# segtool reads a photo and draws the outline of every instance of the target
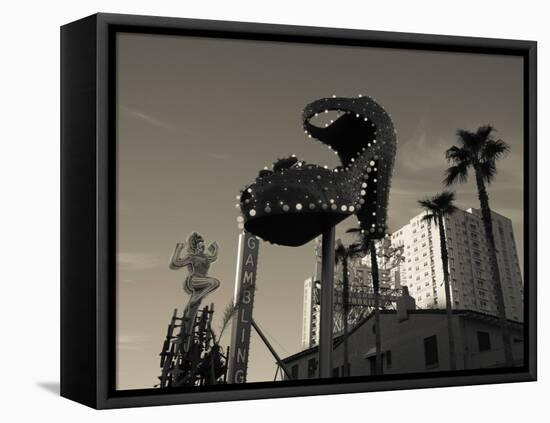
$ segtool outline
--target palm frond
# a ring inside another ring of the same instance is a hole
[[[452,207],[455,200],[455,193],[451,191],[444,191],[439,194],[432,197],[432,201],[436,206],[439,211],[445,212],[450,207]]]
[[[440,216],[448,215],[453,213],[457,210],[454,204],[455,198],[455,193],[450,191],[444,191],[440,193],[428,198],[418,201],[419,205],[425,210],[426,214],[422,219],[424,221],[430,222],[434,221],[437,226],[438,220]]]
[[[223,314],[222,323],[220,327],[220,334],[216,341],[216,338],[214,334],[214,339],[216,343],[219,343],[224,332],[231,319],[238,309],[243,297],[242,293],[239,293],[238,301],[229,303],[226,307]],[[257,287],[255,284],[251,289],[255,292],[257,291]]]
[[[490,139],[486,141],[481,157],[483,161],[495,161],[499,159],[509,153],[510,149],[510,145],[502,140],[494,140]]]
[[[468,170],[469,164],[465,162],[449,167],[445,172],[445,177],[443,183],[448,186],[453,184],[457,182],[462,183],[466,182],[468,178]]]
[[[470,154],[471,153],[464,148],[453,146],[445,151],[445,157],[448,163],[457,164],[467,162],[469,163],[471,158]]]
[[[486,125],[479,127],[476,132],[477,137],[485,143],[485,141],[491,139],[491,135],[495,129],[492,125]]]
[[[220,328],[220,332],[218,337],[216,343],[220,342],[224,332],[231,319],[236,312],[238,308],[238,302],[236,303],[231,302],[231,303],[227,305],[224,311],[221,327]],[[216,339],[214,332],[213,334],[215,341]]]
[[[497,172],[496,167],[495,161],[494,160],[491,160],[487,161],[481,162],[479,168],[483,178],[483,180],[490,184],[493,180]]]
[[[433,210],[436,208],[436,204],[433,203],[432,198],[427,198],[423,200],[418,200],[418,203],[423,209],[428,210]]]
[[[437,215],[433,213],[430,213],[426,212],[426,214],[422,217],[422,221],[429,223],[434,222],[437,226]]]
[[[443,214],[446,215],[450,215],[455,213],[459,209],[456,206],[452,205],[450,205],[445,209]]]
[[[480,142],[480,138],[477,132],[473,132],[466,130],[462,129],[458,129],[457,132],[458,141],[463,145],[464,150],[465,150],[472,154],[476,154],[480,150],[482,143]]]

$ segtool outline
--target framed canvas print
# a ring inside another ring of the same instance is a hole
[[[96,408],[108,408],[536,380],[536,42],[103,14],[97,14],[61,27],[61,186],[62,190],[61,361],[61,395]]]

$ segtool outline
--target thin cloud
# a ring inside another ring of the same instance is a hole
[[[141,120],[151,125],[165,129],[172,129],[173,125],[157,118],[147,114],[134,109],[129,108],[125,106],[121,106],[121,110],[128,115],[136,119]]]
[[[415,199],[420,199],[431,194],[425,187],[424,189],[404,188],[403,186],[400,188],[391,188],[390,195],[390,203],[394,200],[398,200],[398,197],[412,197]]]
[[[139,334],[119,334],[117,337],[117,346],[119,350],[133,351],[141,349],[145,343],[147,343],[148,339],[146,336]]]
[[[157,254],[147,253],[139,253],[119,252],[117,258],[119,269],[126,270],[143,270],[152,269],[158,267],[160,263],[160,258]]]
[[[439,137],[434,136],[428,132],[425,118],[421,120],[413,134],[398,145],[397,159],[397,167],[408,172],[418,172],[435,171],[438,178],[443,179],[443,175],[437,174],[437,171],[445,166],[444,151],[453,144],[451,140],[443,140]]]
[[[218,160],[227,161],[232,159],[232,156],[228,154],[220,153],[207,153],[207,156],[214,159]]]

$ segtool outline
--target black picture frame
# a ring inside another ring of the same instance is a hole
[[[61,27],[61,395],[97,409],[328,394],[529,381],[536,380],[537,371],[536,340],[536,272],[537,218],[536,214],[537,64],[537,42],[526,41],[277,25],[99,13]],[[452,52],[466,52],[522,56],[524,60],[524,129],[525,151],[524,157],[525,257],[524,289],[525,309],[525,366],[517,368],[463,371],[456,373],[420,374],[359,378],[340,384],[331,379],[319,380],[251,383],[203,389],[169,391],[146,389],[119,392],[114,389],[115,359],[114,327],[115,223],[115,111],[115,37],[118,32],[129,32],[245,39],[394,48]]]

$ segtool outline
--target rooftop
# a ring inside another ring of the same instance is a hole
[[[467,309],[453,309],[452,314],[463,316],[467,318],[498,324],[498,317],[489,314]],[[301,357],[306,356],[317,351],[319,346],[315,346],[301,351],[282,359],[285,363]],[[412,315],[433,314],[437,314],[446,315],[446,309],[417,309],[415,310],[409,310],[408,314]],[[371,312],[367,317],[349,331],[348,338],[374,316],[374,312]],[[343,342],[343,334],[336,336],[333,340],[334,349]],[[397,310],[380,310],[380,315],[387,315],[396,314]],[[523,326],[523,323],[511,319],[507,319],[510,324],[515,325]]]

